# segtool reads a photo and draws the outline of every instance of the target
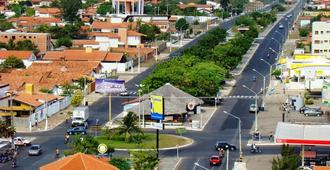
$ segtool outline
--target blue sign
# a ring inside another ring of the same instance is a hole
[[[163,120],[164,119],[162,114],[155,113],[151,113],[151,119],[154,120]]]

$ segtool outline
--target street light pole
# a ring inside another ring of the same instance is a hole
[[[265,97],[265,85],[266,77],[255,69],[252,69],[253,71],[257,73],[261,76],[263,77],[263,93],[262,106],[264,109],[265,105],[265,101],[264,103]]]
[[[239,125],[238,129],[239,133],[238,131],[239,135],[239,144],[240,156],[240,160],[242,160],[243,156],[242,148],[241,135],[241,119],[238,117],[226,111],[223,111],[224,113],[237,119],[238,119],[238,127]]]
[[[48,94],[46,93],[45,92],[46,96],[46,102],[45,100],[46,106],[46,115],[45,126],[45,130],[48,130]]]
[[[274,49],[270,47],[269,50],[270,50],[275,53],[277,54],[276,61],[278,59],[280,55],[279,52],[275,51]]]
[[[271,82],[272,68],[272,64],[271,64],[265,60],[263,59],[259,59],[264,62],[268,65],[269,65],[270,69],[269,67],[269,89],[271,89]]]
[[[261,92],[257,93],[251,89],[249,88],[245,85],[242,86],[247,89],[254,94],[255,94],[255,107],[256,105],[255,114],[255,133],[259,132],[258,131],[258,120],[257,116],[258,112],[258,105],[257,104],[258,94]]]

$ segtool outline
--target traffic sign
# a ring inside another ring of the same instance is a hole
[[[99,144],[98,147],[98,151],[101,155],[102,154],[106,153],[108,149],[107,146],[108,145],[103,144]]]

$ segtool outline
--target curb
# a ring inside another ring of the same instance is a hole
[[[175,165],[176,166],[172,169],[175,170],[176,170],[178,166],[181,162],[182,158],[179,158],[179,159]]]
[[[174,135],[167,134],[170,136],[173,136],[185,139],[190,140],[190,143],[183,145],[181,145],[177,147],[160,148],[158,149],[162,151],[166,150],[179,149],[190,146],[191,145],[194,143],[194,140],[186,137]],[[154,149],[122,149],[116,148],[113,150],[118,151],[145,151],[156,150]]]
[[[48,130],[44,130],[30,131],[32,132],[28,131],[15,131],[18,133],[31,134],[36,133],[47,132],[52,130],[57,127],[65,121],[65,120],[58,122],[55,126],[51,126],[53,127],[46,129]]]

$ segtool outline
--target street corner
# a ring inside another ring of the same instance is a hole
[[[194,142],[194,140],[190,138],[182,136],[172,135],[168,135],[170,136],[177,137],[175,138],[180,138],[184,139],[187,143],[181,144],[182,145],[177,145],[173,147],[161,148],[158,150],[166,150],[179,149],[191,146]]]

